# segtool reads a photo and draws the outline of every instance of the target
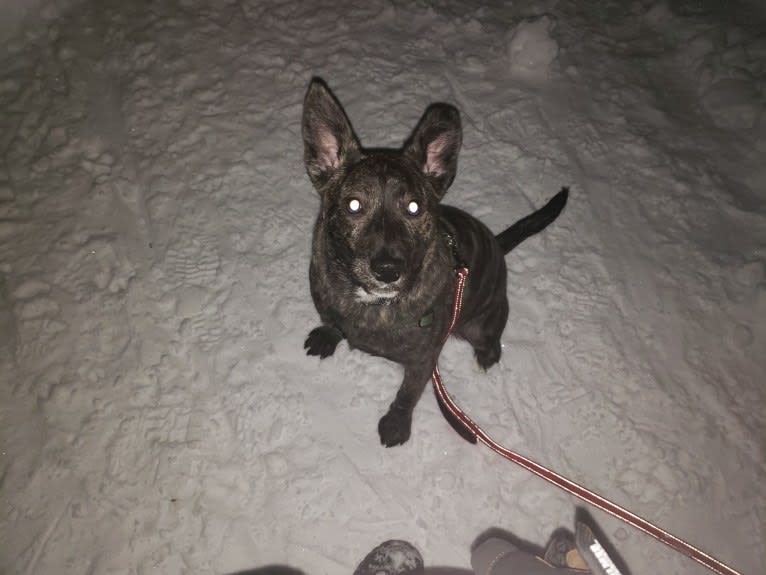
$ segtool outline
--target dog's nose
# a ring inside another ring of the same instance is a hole
[[[386,255],[382,255],[376,257],[371,260],[370,264],[373,275],[379,281],[386,283],[393,283],[399,279],[404,267],[404,260]]]

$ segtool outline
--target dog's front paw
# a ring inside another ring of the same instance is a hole
[[[306,350],[308,355],[317,355],[321,358],[325,358],[333,354],[338,344],[343,338],[343,334],[337,329],[331,326],[323,325],[312,330],[309,334],[304,344]]]
[[[387,414],[379,420],[378,430],[381,442],[385,447],[391,447],[405,443],[409,439],[411,432],[411,414],[407,411],[398,409],[392,405]]]

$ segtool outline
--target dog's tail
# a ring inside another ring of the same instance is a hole
[[[518,221],[507,229],[496,236],[496,238],[501,247],[506,254],[526,239],[531,236],[541,231],[556,219],[566,204],[569,191],[568,187],[563,187],[545,206]]]

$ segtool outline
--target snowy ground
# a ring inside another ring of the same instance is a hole
[[[611,498],[751,575],[766,573],[766,119],[766,29],[762,15],[733,1],[611,0],[524,1],[485,9],[449,0],[155,2],[83,1],[68,11],[49,8],[1,46],[0,79],[0,572],[12,574],[130,574],[219,573],[278,562],[315,575],[349,573],[370,548],[386,538],[408,538],[422,550],[428,563],[466,567],[472,541],[487,528],[501,528],[540,545],[555,527],[571,525],[577,501],[484,449],[463,443],[444,421],[430,392],[417,407],[411,442],[390,450],[379,447],[376,426],[401,380],[397,366],[342,347],[323,363],[302,353],[303,338],[318,321],[308,294],[309,235],[318,202],[302,166],[301,99],[312,74],[324,77],[345,105],[363,143],[398,146],[432,100],[454,102],[463,112],[465,142],[458,177],[446,200],[476,214],[495,231],[540,205],[565,183],[573,186],[569,206],[555,225],[508,256],[511,312],[500,366],[481,374],[466,344],[450,341],[442,358],[442,372],[457,401],[498,440]],[[635,574],[707,572],[655,541],[600,513],[593,513]]]

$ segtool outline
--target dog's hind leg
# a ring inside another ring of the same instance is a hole
[[[458,335],[468,341],[473,347],[477,362],[482,369],[486,370],[499,361],[501,354],[501,337],[507,321],[508,311],[508,301],[503,301],[496,310],[478,318],[473,318],[458,330]]]
[[[499,338],[495,338],[481,345],[473,345],[476,359],[480,367],[485,371],[500,360],[502,349]]]
[[[405,366],[405,374],[403,382],[398,391],[395,399],[391,404],[387,413],[379,421],[378,430],[381,443],[387,447],[391,447],[405,443],[409,439],[411,432],[412,413],[423,392],[423,391],[431,376],[435,362],[423,361],[414,366]]]

